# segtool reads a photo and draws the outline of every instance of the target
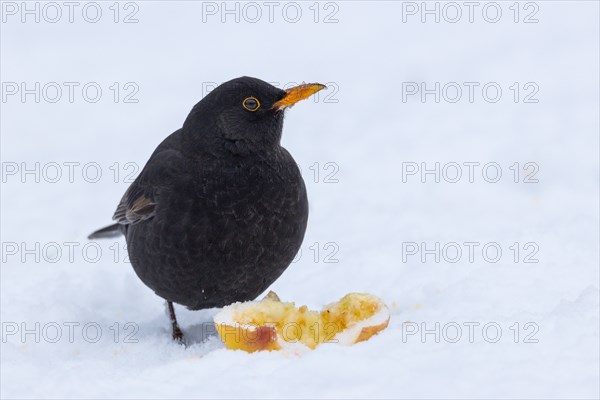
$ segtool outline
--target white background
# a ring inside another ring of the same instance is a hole
[[[59,2],[62,17],[54,23],[56,9],[37,2],[41,20],[22,14],[22,3],[2,2],[1,51],[2,260],[1,277],[1,394],[3,398],[262,397],[598,397],[599,358],[598,189],[599,29],[597,1],[539,1],[530,4],[478,2],[470,23],[468,6],[458,1],[462,16],[453,24],[456,10],[437,3],[440,16],[407,12],[423,3],[347,1],[316,4],[279,2],[270,21],[268,6],[258,1],[261,14],[257,21],[256,8],[228,3],[238,14],[223,14],[223,3],[139,1],[132,6],[121,2],[116,24],[113,2],[99,2],[102,13],[97,23],[87,22],[96,15],[87,2],[79,2],[69,23],[68,7]],[[93,230],[107,224],[127,184],[125,162],[141,167],[160,140],[180,127],[190,108],[205,95],[202,87],[247,74],[280,85],[318,81],[330,86],[317,100],[307,100],[287,112],[283,143],[300,165],[308,187],[311,215],[301,255],[272,287],[283,299],[317,308],[355,290],[379,295],[393,310],[389,328],[371,340],[352,347],[326,345],[301,355],[274,353],[249,354],[226,350],[216,336],[201,333],[217,310],[194,312],[176,308],[190,347],[173,344],[163,302],[140,282],[124,258],[123,239],[97,243],[103,254],[97,257],[85,238]],[[407,81],[430,88],[456,81],[463,89],[462,97],[452,104],[453,90],[436,102],[433,94],[406,96]],[[456,253],[435,255],[405,254],[408,241],[431,248],[457,242],[464,252],[458,262],[450,262]],[[402,176],[408,162],[432,169],[440,162],[439,184],[433,174]],[[482,165],[497,162],[503,174],[492,184],[482,177]],[[82,96],[81,88],[92,81],[103,93],[95,104]],[[491,82],[503,89],[497,103],[483,97],[482,86]],[[497,263],[481,253],[486,242],[503,250]],[[39,103],[34,95],[10,94],[15,85],[32,89],[40,82]],[[537,183],[525,183],[524,165],[535,162]],[[128,81],[137,88],[136,103],[123,102]],[[480,162],[470,183],[464,162]],[[479,242],[471,263],[464,242]],[[129,321],[137,328],[131,344],[125,341]],[[54,94],[52,81],[63,87],[62,97],[53,104]],[[64,82],[78,82],[71,103]],[[478,83],[471,103],[464,81]],[[456,171],[449,162],[463,166],[461,180],[451,183]],[[101,168],[102,176],[93,184],[96,168],[82,170],[87,163]],[[535,104],[522,101],[536,87]],[[120,91],[116,104],[111,86],[117,81]],[[518,81],[520,97],[517,103],[511,86]],[[39,176],[22,172],[39,164]],[[478,322],[471,341],[467,324]],[[462,327],[462,334],[454,344],[455,325]],[[421,336],[421,328],[436,330],[440,333]],[[65,163],[76,163],[72,180]],[[133,11],[137,23],[122,22]],[[519,163],[520,173],[515,184],[514,163]],[[502,12],[498,22],[492,24],[497,7]],[[523,23],[530,13],[537,23]],[[98,327],[102,336],[93,343]],[[417,325],[418,334],[406,334]]]

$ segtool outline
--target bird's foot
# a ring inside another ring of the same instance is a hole
[[[172,302],[168,301],[167,300],[167,305],[169,313],[170,320],[172,325],[172,336],[173,340],[180,344],[185,344],[184,341],[184,337],[183,333],[178,324],[176,317],[174,308]]]
[[[174,323],[172,327],[172,336],[173,340],[180,344],[184,344],[184,336],[182,331],[177,324],[178,323]]]

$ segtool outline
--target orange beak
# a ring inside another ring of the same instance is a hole
[[[308,84],[304,84],[285,90],[286,94],[284,98],[278,101],[273,105],[273,109],[275,109],[279,111],[292,106],[298,102],[307,98],[321,90],[326,88],[326,86],[321,84],[315,83]]]

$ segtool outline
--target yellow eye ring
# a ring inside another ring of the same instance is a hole
[[[256,111],[260,108],[260,104],[259,100],[254,97],[247,97],[243,102],[243,107],[247,110],[252,112]]]

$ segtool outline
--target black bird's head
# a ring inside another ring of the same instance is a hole
[[[326,87],[320,84],[305,84],[286,90],[282,90],[268,83],[258,79],[249,77],[241,77],[224,83],[213,90],[198,103],[194,107],[188,116],[183,127],[186,140],[192,147],[217,152],[224,151],[240,154],[255,152],[264,152],[279,146],[282,132],[284,110],[292,106],[299,101],[307,98]]]

